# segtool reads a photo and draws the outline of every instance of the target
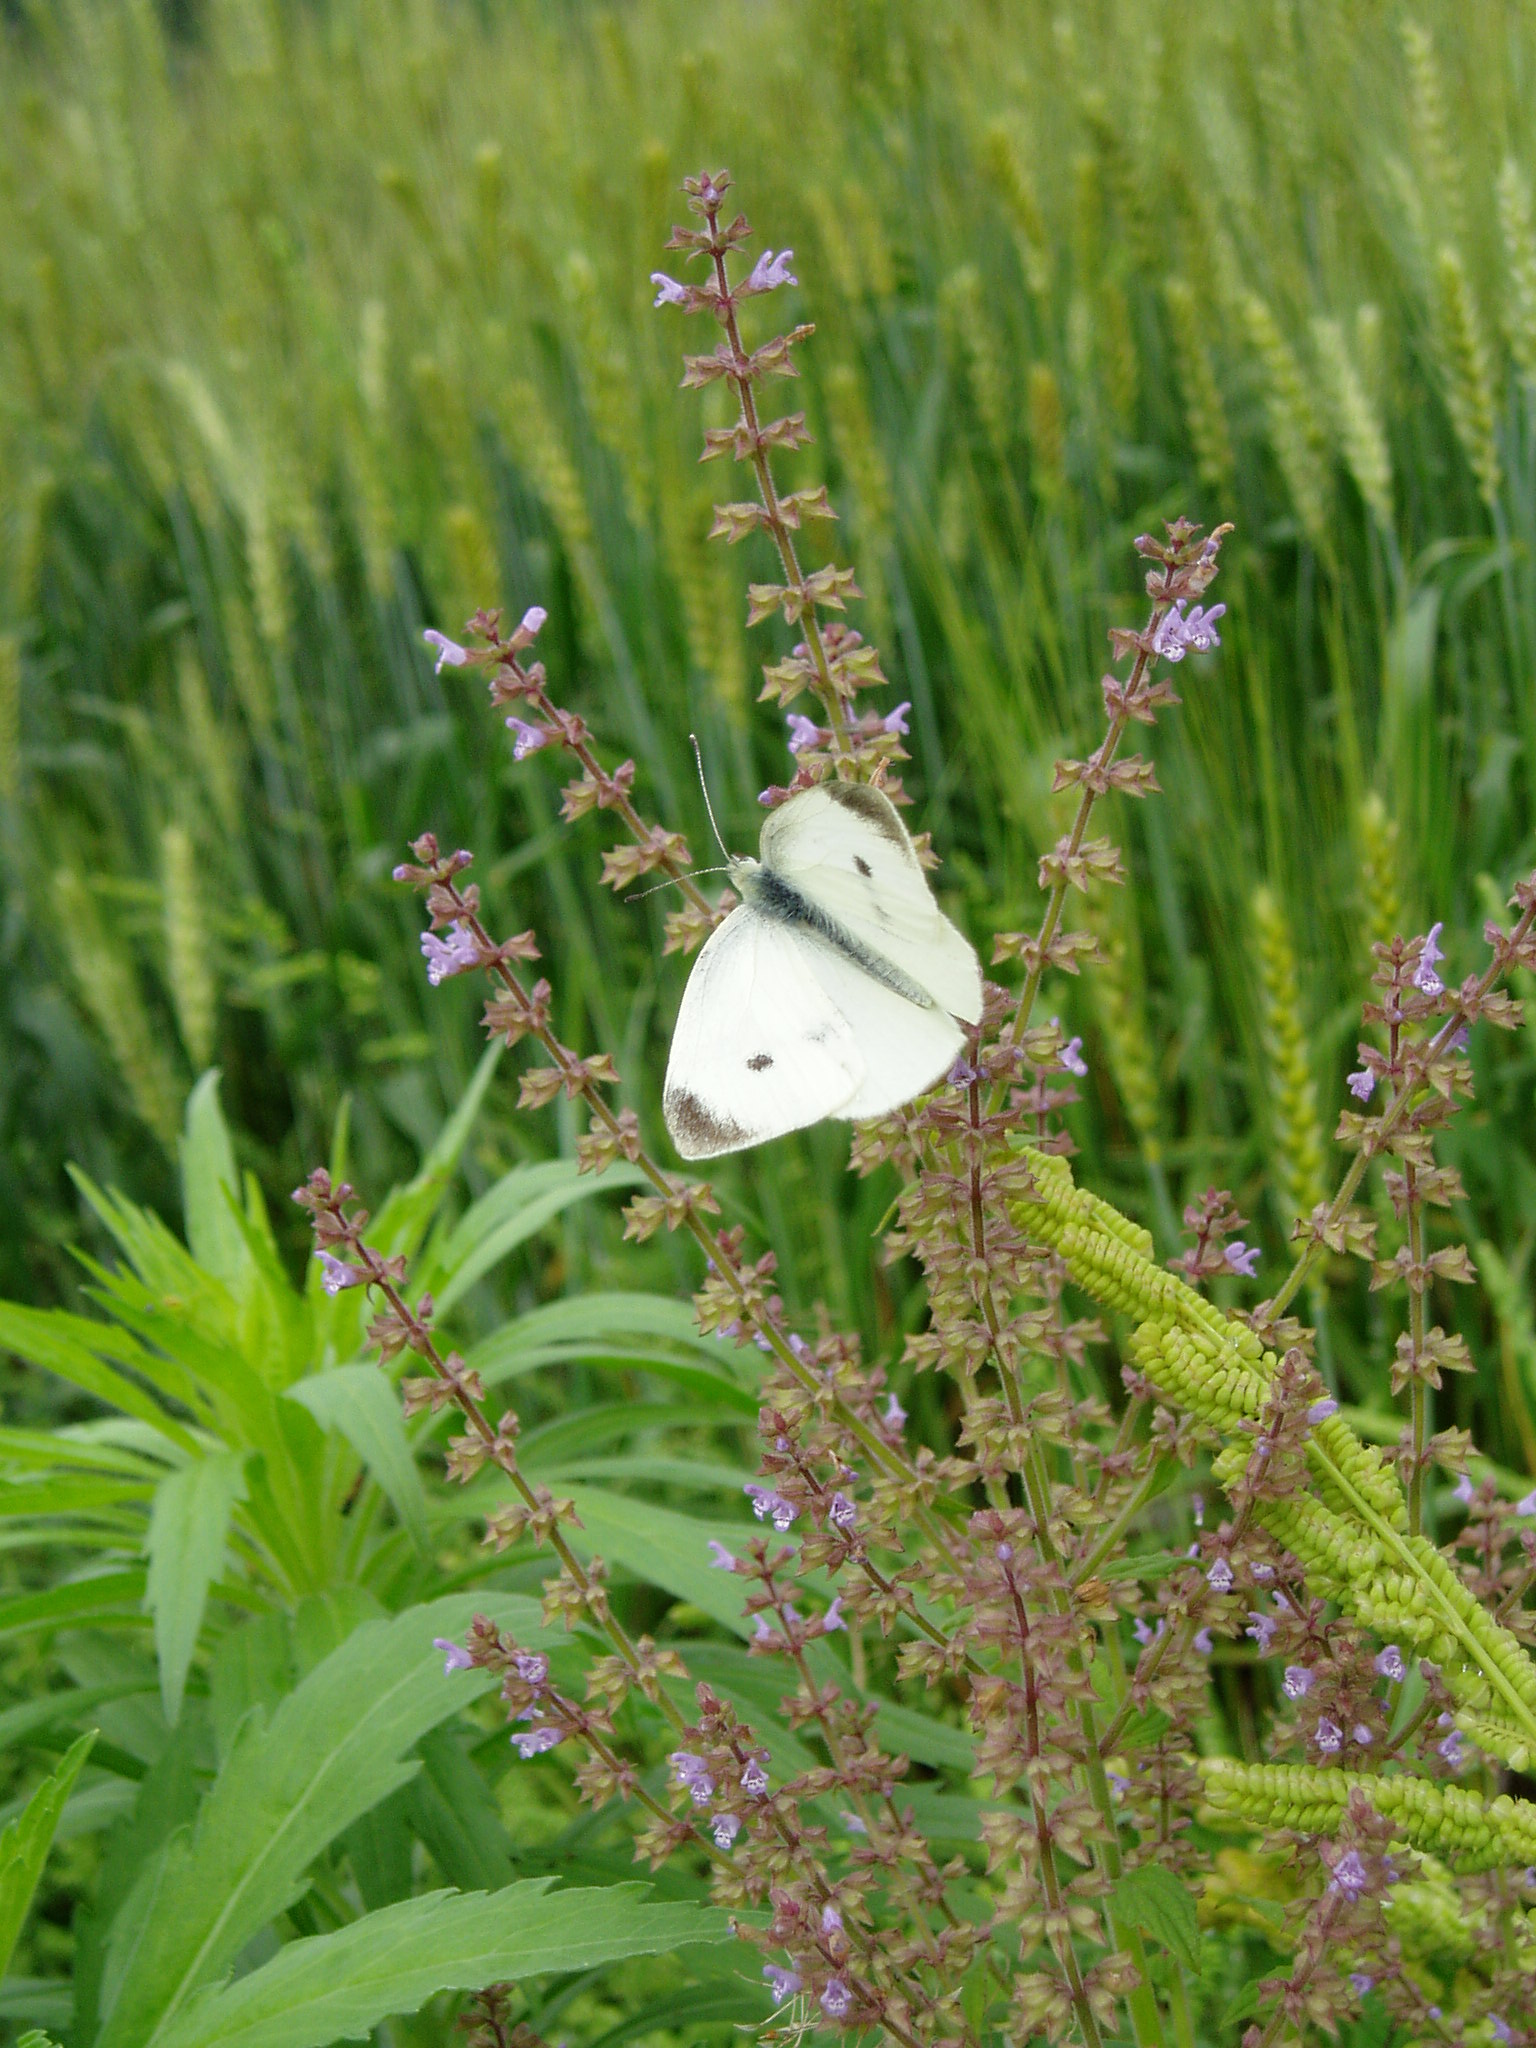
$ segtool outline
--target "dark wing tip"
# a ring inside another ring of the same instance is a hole
[[[856,815],[905,853],[911,855],[911,841],[895,807],[885,792],[869,784],[832,781],[819,785],[833,802]]]
[[[732,1118],[715,1115],[691,1090],[677,1088],[665,1090],[663,1106],[666,1123],[679,1152],[685,1159],[707,1158],[739,1148],[752,1142],[749,1132]]]

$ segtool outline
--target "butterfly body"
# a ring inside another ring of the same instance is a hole
[[[695,964],[680,1009],[664,1090],[665,1117],[680,1154],[694,1160],[738,1150],[830,1116],[857,1118],[882,1115],[937,1082],[964,1045],[960,1023],[980,1019],[981,977],[974,950],[938,908],[899,814],[883,792],[869,785],[832,783],[798,794],[769,816],[762,833],[761,859],[737,858],[728,867],[742,903],[710,937]]]

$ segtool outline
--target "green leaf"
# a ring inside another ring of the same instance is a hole
[[[648,1903],[639,1884],[592,1890],[550,1891],[551,1879],[521,1881],[495,1894],[435,1893],[383,1908],[333,1933],[296,1941],[232,1984],[203,1992],[160,2037],[161,2048],[320,2048],[338,2039],[364,2036],[387,2015],[413,2012],[439,1991],[476,1989],[488,1983],[592,1969],[630,1956],[665,1952],[690,1944],[731,1940],[725,1914],[697,1905]]]
[[[698,1331],[691,1306],[668,1297],[629,1291],[606,1291],[550,1302],[514,1320],[475,1346],[467,1361],[490,1387],[548,1366],[579,1362],[641,1370],[679,1385],[702,1402],[755,1417],[759,1405],[755,1389],[763,1359],[755,1352],[738,1352],[731,1344]]]
[[[61,1583],[42,1592],[0,1600],[0,1640],[46,1627],[107,1623],[141,1617],[146,1575],[140,1569],[99,1573]]]
[[[576,1161],[562,1159],[515,1167],[470,1208],[433,1261],[446,1277],[434,1287],[431,1276],[422,1276],[440,1311],[445,1311],[493,1266],[571,1206],[599,1194],[650,1185],[639,1168],[619,1163],[600,1176],[581,1173]]]
[[[113,1359],[130,1358],[152,1384],[160,1385],[166,1376],[153,1354],[125,1334],[98,1322],[60,1310],[40,1310],[0,1301],[0,1352],[12,1352],[25,1363],[53,1373],[110,1406],[149,1424],[159,1434],[179,1443],[189,1454],[196,1454],[196,1441],[131,1375],[98,1353],[110,1351]]]
[[[710,1565],[708,1544],[712,1537],[741,1540],[750,1534],[749,1526],[739,1523],[725,1529],[636,1499],[577,1486],[565,1490],[575,1502],[581,1525],[568,1530],[568,1541],[584,1555],[600,1554],[611,1566],[621,1567],[642,1583],[656,1586],[693,1605],[739,1635],[748,1637],[754,1629],[742,1612],[746,1589],[740,1577]]]
[[[406,1755],[423,1734],[496,1684],[493,1674],[469,1670],[446,1678],[433,1637],[460,1635],[478,1609],[502,1618],[530,1643],[565,1641],[541,1628],[537,1604],[525,1599],[457,1596],[359,1627],[312,1670],[269,1717],[258,1707],[244,1719],[192,1829],[177,1836],[147,1866],[118,1916],[108,1944],[100,2048],[149,2048],[198,1987],[223,1973],[249,1940],[301,1894],[310,1864],[339,1833],[412,1777],[418,1767]]]
[[[63,1808],[96,1738],[94,1730],[83,1735],[68,1750],[55,1771],[37,1788],[25,1807],[0,1834],[0,1977],[4,1976],[40,1878]]]
[[[420,1551],[426,1555],[430,1548],[424,1490],[404,1426],[398,1392],[375,1365],[360,1364],[336,1367],[302,1380],[287,1390],[286,1397],[302,1404],[322,1427],[338,1431],[354,1449],[386,1495]]]
[[[235,1502],[245,1498],[244,1453],[225,1450],[200,1459],[168,1475],[156,1489],[147,1540],[148,1570],[144,1605],[152,1615],[166,1721],[173,1726],[179,1717],[187,1673],[197,1644],[210,1585],[222,1573],[230,1520]]]
[[[395,1189],[384,1202],[370,1229],[370,1242],[387,1253],[414,1255],[447,1189],[505,1045],[498,1039],[487,1047],[464,1094],[428,1152],[416,1177],[404,1187]],[[311,1266],[311,1290],[319,1290],[318,1266]]]
[[[195,1084],[187,1100],[181,1151],[181,1170],[184,1225],[188,1247],[197,1262],[238,1295],[250,1257],[235,1211],[241,1187],[232,1142],[218,1099],[219,1069],[208,1069]]]
[[[1111,1888],[1110,1901],[1113,1912],[1165,1947],[1182,1965],[1199,1972],[1199,1932],[1194,1895],[1187,1884],[1161,1865],[1145,1864],[1125,1874]]]

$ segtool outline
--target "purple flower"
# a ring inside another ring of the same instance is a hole
[[[548,728],[528,723],[514,716],[509,716],[505,721],[506,727],[514,733],[514,760],[520,761],[547,745],[553,736]]]
[[[1329,1889],[1339,1891],[1351,1899],[1358,1899],[1369,1884],[1369,1875],[1363,1859],[1357,1850],[1348,1850],[1334,1865]]]
[[[1350,1972],[1348,1980],[1356,1995],[1363,1998],[1374,1988],[1374,1977],[1367,1973],[1360,1971]]]
[[[1218,1557],[1211,1565],[1206,1575],[1208,1584],[1213,1591],[1219,1594],[1224,1594],[1230,1591],[1234,1582],[1234,1574],[1229,1561],[1223,1557]]]
[[[549,1672],[549,1659],[544,1653],[523,1651],[514,1654],[513,1667],[516,1674],[524,1683],[532,1687],[541,1688],[546,1684]]]
[[[1257,1562],[1250,1565],[1250,1573],[1256,1582],[1267,1583],[1274,1577],[1274,1569],[1269,1563]]]
[[[733,1554],[718,1539],[709,1539],[710,1567],[735,1572],[737,1562]]]
[[[1536,1488],[1515,1503],[1514,1512],[1523,1517],[1536,1516]]]
[[[1330,1719],[1324,1718],[1319,1720],[1314,1735],[1314,1739],[1319,1750],[1328,1755],[1335,1754],[1343,1745],[1343,1730]]]
[[[522,1759],[529,1760],[534,1756],[552,1750],[564,1739],[562,1729],[556,1724],[546,1724],[527,1729],[513,1731],[510,1740]]]
[[[820,744],[822,736],[821,728],[813,720],[800,714],[792,712],[786,715],[789,731],[788,746],[791,753],[796,755],[814,748]]]
[[[708,1804],[714,1789],[714,1781],[703,1759],[685,1749],[672,1753],[669,1757],[677,1784],[688,1792],[693,1803],[698,1807]]]
[[[1337,1400],[1331,1397],[1323,1397],[1310,1404],[1306,1412],[1306,1419],[1309,1425],[1315,1426],[1338,1412],[1339,1404]]]
[[[894,1392],[889,1395],[883,1418],[884,1423],[888,1428],[899,1429],[904,1425],[908,1415]]]
[[[1444,984],[1435,970],[1445,956],[1437,941],[1443,928],[1443,920],[1433,925],[1424,939],[1419,961],[1412,977],[1413,985],[1428,995],[1437,995],[1443,991]]]
[[[1445,1041],[1442,1050],[1448,1052],[1464,1050],[1468,1046],[1470,1037],[1469,1026],[1462,1022]]]
[[[1454,1729],[1438,1744],[1438,1752],[1447,1764],[1453,1769],[1459,1769],[1465,1760],[1466,1743],[1461,1731]]]
[[[1261,1655],[1268,1654],[1272,1639],[1278,1628],[1278,1619],[1255,1610],[1250,1610],[1249,1615],[1250,1626],[1245,1630],[1245,1634],[1255,1641]]]
[[[1213,1650],[1213,1641],[1210,1627],[1201,1627],[1193,1637],[1193,1646],[1198,1653],[1203,1656],[1209,1656]]]
[[[955,1061],[946,1076],[947,1084],[954,1087],[967,1087],[981,1079],[981,1071],[968,1061],[961,1055]]]
[[[788,1333],[786,1341],[797,1360],[805,1362],[810,1355],[810,1348],[804,1338],[797,1333]]]
[[[1068,1071],[1080,1077],[1086,1076],[1088,1072],[1088,1064],[1081,1054],[1082,1036],[1073,1036],[1062,1048],[1059,1055],[1060,1064]]]
[[[759,1613],[757,1617],[754,1638],[759,1643],[769,1643],[776,1640],[774,1631],[769,1621],[766,1613]]]
[[[1388,1644],[1374,1659],[1376,1673],[1393,1682],[1400,1682],[1406,1677],[1406,1666],[1400,1649],[1396,1645]]]
[[[793,256],[792,249],[785,249],[777,255],[766,249],[758,258],[746,282],[746,288],[756,292],[766,292],[784,284],[797,285],[799,280],[790,272],[788,266]]]
[[[841,1595],[834,1597],[824,1615],[822,1621],[823,1633],[830,1633],[840,1630],[846,1630],[847,1625],[841,1614]]]
[[[1254,1277],[1260,1252],[1257,1246],[1250,1247],[1242,1239],[1235,1239],[1224,1248],[1224,1260],[1231,1271],[1243,1277]]]
[[[781,1533],[787,1531],[797,1517],[798,1509],[790,1502],[770,1488],[749,1481],[744,1487],[744,1491],[752,1501],[754,1514],[758,1521],[772,1519],[773,1526]]]
[[[998,1544],[995,1553],[999,1561],[1006,1564],[1010,1561],[1014,1553],[1011,1544],[1004,1542]]]
[[[1150,1646],[1162,1636],[1165,1626],[1163,1618],[1159,1618],[1155,1628],[1150,1628],[1143,1618],[1139,1617],[1133,1622],[1133,1634],[1137,1642],[1144,1647]]]
[[[729,1813],[722,1813],[714,1817],[711,1823],[711,1832],[716,1846],[724,1850],[730,1849],[740,1830],[742,1823],[738,1817]]]
[[[843,1492],[839,1491],[834,1494],[828,1510],[828,1520],[838,1530],[846,1532],[854,1527],[857,1516],[856,1504]]]
[[[1288,1699],[1295,1701],[1307,1694],[1311,1688],[1313,1675],[1307,1667],[1296,1665],[1285,1666],[1282,1681],[1282,1691]]]
[[[763,1973],[775,2001],[781,2004],[802,1989],[803,1979],[792,1969],[765,1963]]]
[[[1117,1797],[1122,1797],[1131,1789],[1131,1780],[1122,1774],[1111,1771],[1106,1771],[1106,1778]]]
[[[1453,1497],[1463,1505],[1470,1505],[1473,1501],[1475,1489],[1470,1475],[1462,1474],[1452,1489]]]
[[[898,736],[906,736],[909,730],[907,714],[911,711],[911,700],[905,700],[893,708],[881,721],[882,728],[885,733]]]
[[[843,1931],[843,1920],[840,1912],[835,1904],[829,1903],[824,1906],[821,1917],[821,1933],[826,1934]]]
[[[446,938],[429,931],[422,934],[420,942],[421,950],[426,961],[429,983],[436,988],[445,979],[479,965],[479,948],[473,933],[462,921],[455,921],[448,929]]]
[[[1513,2038],[1511,2030],[1507,2022],[1500,2015],[1490,2015],[1490,2022],[1495,2042],[1502,2044],[1511,2042]]]
[[[829,2018],[840,2019],[849,2011],[853,1998],[846,1984],[840,1979],[833,1977],[820,1995],[820,2005]]]
[[[868,1829],[866,1822],[857,1814],[845,1812],[840,1816],[846,1830],[852,1834],[868,1836]]]
[[[444,665],[457,666],[466,664],[470,656],[465,648],[434,629],[426,629],[422,636],[425,643],[438,652],[434,671],[439,674]]]
[[[534,605],[527,608],[521,619],[518,630],[520,634],[525,634],[531,638],[536,637],[547,621],[547,611],[542,606]]]
[[[769,1788],[769,1780],[761,1763],[754,1759],[746,1765],[740,1780],[741,1788],[750,1798],[761,1798],[765,1796]]]
[[[1203,608],[1197,605],[1187,618],[1183,615],[1185,600],[1180,599],[1160,623],[1153,641],[1154,650],[1173,663],[1181,662],[1188,651],[1203,652],[1221,645],[1215,622],[1226,613],[1225,603]]]
[[[1376,1076],[1369,1068],[1364,1067],[1348,1075],[1346,1084],[1350,1092],[1362,1103],[1370,1101],[1376,1084]]]
[[[445,1677],[455,1672],[473,1668],[473,1659],[469,1650],[455,1640],[443,1638],[433,1638],[433,1647],[444,1653],[444,1673]]]
[[[322,1270],[322,1285],[326,1293],[333,1297],[341,1292],[365,1283],[367,1278],[366,1272],[362,1269],[344,1262],[328,1252],[322,1251],[317,1254]]]
[[[663,272],[651,273],[650,282],[659,288],[652,306],[659,308],[665,304],[686,305],[688,298],[688,289]]]
[[[1351,1732],[1353,1741],[1359,1746],[1364,1747],[1370,1746],[1375,1740],[1372,1730],[1365,1723],[1356,1723]]]

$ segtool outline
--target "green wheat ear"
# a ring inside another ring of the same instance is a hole
[[[1462,257],[1451,244],[1440,246],[1435,259],[1435,337],[1444,380],[1447,409],[1484,503],[1491,508],[1496,503],[1503,475],[1496,440],[1497,395],[1481,315]]]
[[[64,868],[53,878],[60,914],[59,923],[78,997],[105,1041],[127,1087],[135,1112],[169,1151],[175,1147],[181,1124],[180,1087],[161,1049],[160,1038],[144,1004],[138,976],[129,957],[112,940],[86,882],[74,871]]]
[[[1300,522],[1309,540],[1324,557],[1330,552],[1331,481],[1327,461],[1327,438],[1311,397],[1311,385],[1269,306],[1256,292],[1248,291],[1241,298],[1241,315],[1252,348],[1264,371],[1264,399],[1270,442]]]
[[[217,1006],[217,986],[210,964],[212,955],[204,912],[204,879],[189,835],[180,825],[167,826],[161,836],[162,885],[167,981],[184,1048],[194,1070],[200,1072],[212,1062]]]
[[[1226,490],[1235,472],[1235,460],[1227,414],[1206,337],[1206,319],[1202,305],[1188,279],[1175,274],[1164,281],[1163,291],[1175,344],[1175,364],[1187,427],[1200,480],[1215,492]]]
[[[1389,941],[1403,927],[1404,911],[1400,888],[1401,860],[1401,834],[1380,795],[1372,791],[1361,800],[1356,816],[1357,842],[1360,860],[1365,931],[1360,954],[1363,972],[1369,972],[1374,964],[1370,951],[1372,943]]]
[[[1261,885],[1251,900],[1252,929],[1261,994],[1262,1027],[1270,1081],[1270,1114],[1276,1178],[1285,1209],[1284,1224],[1287,1230],[1295,1219],[1308,1216],[1324,1196],[1325,1137],[1319,1121],[1311,1049],[1302,1022],[1300,979],[1288,922],[1272,890]]]

